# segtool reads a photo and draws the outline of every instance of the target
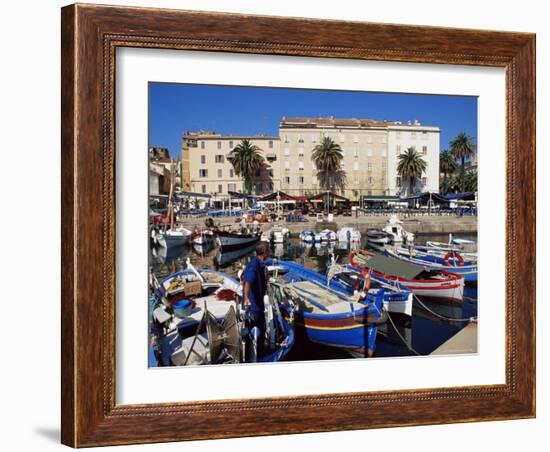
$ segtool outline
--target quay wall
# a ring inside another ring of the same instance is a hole
[[[417,235],[439,233],[451,233],[455,234],[474,233],[478,230],[477,216],[466,216],[460,217],[454,216],[424,215],[426,216],[409,217],[399,217],[403,223],[404,229]],[[317,229],[322,228],[336,229],[346,226],[356,227],[363,234],[368,228],[375,228],[380,229],[385,225],[389,217],[384,215],[378,216],[363,215],[356,217],[350,217],[338,216],[334,217],[334,222],[330,223],[326,222],[318,223],[314,217],[306,217],[308,222],[292,223],[282,222],[280,223],[289,229],[292,234],[296,234],[305,229]],[[184,225],[189,228],[200,227],[204,225],[205,218],[190,218],[185,220]],[[214,223],[221,226],[226,225],[237,224],[234,217],[214,218]],[[271,223],[262,223],[261,226],[264,230],[270,227]]]

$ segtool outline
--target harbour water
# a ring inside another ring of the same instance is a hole
[[[435,314],[454,319],[466,319],[477,316],[478,309],[477,286],[465,286],[464,299],[462,303],[439,300],[423,301],[424,307],[415,301],[412,318],[404,318],[394,315],[392,321],[380,326],[375,357],[413,356],[416,352],[421,355],[428,355],[466,326],[467,322],[452,322],[440,318]],[[203,249],[191,246],[185,246],[173,249],[167,254],[164,248],[151,248],[150,263],[153,273],[160,279],[184,267],[188,257],[196,268],[204,267],[219,270],[236,277],[237,273],[254,255],[254,247],[228,253],[221,254],[217,248]],[[297,238],[290,238],[287,244],[272,245],[272,258],[291,260],[325,274],[333,253],[339,263],[347,263],[349,248],[339,243],[332,245],[305,245]],[[284,359],[295,361],[330,359],[343,359],[352,358],[346,352],[330,347],[312,343],[306,340],[297,340],[292,350]],[[429,240],[445,242],[449,239],[444,233],[416,236],[415,243],[422,244]],[[476,239],[476,234],[460,234],[461,238]],[[361,246],[366,247],[365,238]]]

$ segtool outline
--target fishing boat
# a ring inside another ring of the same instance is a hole
[[[462,276],[466,283],[477,283],[478,277],[478,269],[477,264],[473,264],[465,265],[463,260],[458,260],[457,258],[458,254],[454,255],[453,259],[447,259],[446,263],[440,263],[419,258],[411,257],[405,254],[386,248],[384,251],[384,255],[421,266],[434,270],[445,271]]]
[[[396,215],[392,215],[388,220],[382,231],[388,233],[393,243],[399,243],[404,241],[409,243],[414,240],[414,234],[406,231],[402,226],[402,222]]]
[[[264,299],[266,307],[266,337],[258,337],[254,327],[250,333],[246,328],[244,311],[242,307],[242,287],[237,280],[223,273],[207,269],[196,270],[188,261],[188,267],[167,277],[156,284],[151,317],[151,330],[155,340],[154,354],[161,366],[176,366],[254,362],[266,362],[279,361],[289,352],[294,343],[294,334],[291,315],[284,318],[273,297]],[[257,355],[258,341],[263,341],[263,354]]]
[[[408,289],[418,296],[440,300],[463,301],[464,277],[442,270],[435,270],[422,266],[366,251],[351,251],[349,257],[349,263],[359,271],[370,273],[372,278],[387,284],[392,284],[396,287]]]
[[[165,226],[169,225],[169,228],[167,227],[162,231],[157,234],[155,238],[157,243],[162,247],[168,249],[181,246],[188,242],[192,234],[190,230],[176,224],[174,220],[175,213],[174,210],[174,188],[175,180],[174,176],[175,172],[175,163],[171,161],[170,182],[170,189],[168,198],[167,217]]]
[[[460,251],[464,252],[473,253],[477,251],[477,243],[473,240],[458,238],[453,237],[453,233],[449,233],[448,243],[439,242],[435,241],[427,241],[426,244],[427,248],[438,250],[442,252],[456,251]]]
[[[276,282],[272,279],[270,283],[275,298],[279,300],[283,311],[291,308],[294,315],[294,323],[298,333],[304,334],[309,341],[345,350],[353,356],[360,357],[372,357],[376,348],[377,325],[387,320],[387,315],[383,309],[382,302],[384,295],[384,289],[370,289],[364,297],[347,295],[315,281],[289,278],[285,278],[282,282]]]
[[[409,245],[405,246],[398,246],[394,247],[394,251],[400,255],[417,258],[429,262],[433,262],[449,266],[476,265],[478,260],[477,253],[466,253],[456,249],[437,249],[422,245]]]
[[[343,227],[338,231],[337,236],[339,242],[345,242],[353,244],[356,243],[360,243],[361,239],[361,234],[359,230],[355,228],[351,227]]]
[[[212,244],[215,236],[214,232],[209,229],[204,229],[202,230],[193,232],[191,239],[194,245],[204,246]]]
[[[366,233],[367,239],[368,242],[378,244],[387,244],[391,242],[393,240],[391,235],[383,231],[375,229],[368,229]]]
[[[281,244],[287,241],[290,234],[290,230],[282,226],[277,225],[269,229],[262,234],[261,240],[276,244]]]
[[[192,235],[192,231],[180,226],[175,227],[171,228],[157,234],[156,239],[157,243],[162,247],[168,249],[181,246],[188,242]]]
[[[475,241],[467,239],[457,238],[452,238],[452,242],[450,243],[457,245],[475,245],[476,243]]]
[[[306,243],[317,243],[321,241],[320,235],[310,230],[304,230],[300,232],[299,236],[300,240]]]
[[[216,242],[218,246],[222,252],[243,248],[253,245],[260,240],[261,235],[259,233],[243,232],[238,232],[221,230],[216,232]]]
[[[269,263],[275,265],[284,272],[286,281],[311,281],[338,292],[347,296],[351,296],[364,289],[367,284],[369,289],[385,289],[383,300],[383,307],[387,312],[401,314],[411,317],[412,315],[413,299],[412,294],[409,290],[396,288],[394,285],[385,284],[367,277],[359,272],[351,266],[337,264],[333,259],[326,276],[320,273],[292,261],[278,260],[268,260]]]
[[[329,229],[325,229],[321,231],[318,233],[321,242],[332,242],[336,241],[337,237],[336,233],[333,231]]]

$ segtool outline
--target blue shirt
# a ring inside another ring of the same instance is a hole
[[[256,256],[248,263],[242,275],[242,278],[245,283],[250,283],[250,288],[248,296],[250,303],[250,309],[255,312],[263,314],[264,312],[264,304],[263,299],[267,289],[267,285],[265,264]]]

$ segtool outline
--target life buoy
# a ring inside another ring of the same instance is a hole
[[[450,267],[454,266],[448,261],[452,258],[454,260],[458,260],[458,266],[463,266],[464,264],[464,260],[462,256],[457,252],[449,252],[445,255],[444,260],[444,264],[449,267]]]

